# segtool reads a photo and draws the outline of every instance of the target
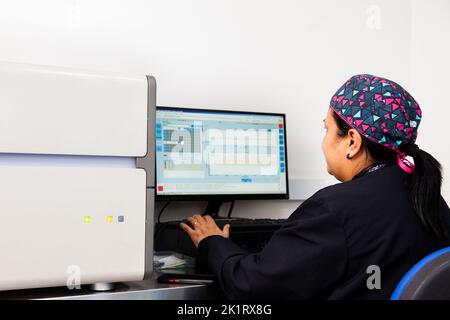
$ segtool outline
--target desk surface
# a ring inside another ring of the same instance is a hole
[[[196,300],[219,299],[223,297],[216,285],[177,285],[159,283],[156,281],[158,274],[154,274],[149,280],[121,283],[117,283],[114,290],[105,292],[96,292],[89,289],[88,287],[77,290],[70,290],[65,287],[31,289],[0,292],[0,299],[53,299],[76,300],[126,300],[130,299],[135,300]]]

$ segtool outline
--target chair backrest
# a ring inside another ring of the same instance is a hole
[[[430,300],[450,299],[450,247],[447,247],[430,254],[417,263],[410,271],[406,273],[395,289],[391,297],[391,300]]]

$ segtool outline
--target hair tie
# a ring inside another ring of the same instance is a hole
[[[402,170],[409,174],[411,174],[414,172],[415,166],[414,164],[407,159],[406,158],[406,153],[402,152],[398,152],[397,157],[397,163]]]

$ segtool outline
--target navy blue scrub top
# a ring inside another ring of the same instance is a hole
[[[395,165],[389,165],[377,170],[360,174],[350,181],[330,186],[319,191],[305,201],[294,211],[280,230],[276,232],[262,251],[258,253],[248,253],[230,240],[219,236],[211,236],[202,240],[199,245],[199,254],[207,260],[212,270],[218,277],[221,287],[228,298],[235,299],[388,299],[403,276],[413,265],[430,252],[450,244],[446,242],[438,242],[428,233],[414,211],[406,182],[407,174]],[[380,268],[381,289],[369,289],[366,282],[373,272],[366,269],[373,264]],[[450,217],[450,209],[441,196],[440,210],[446,218]]]

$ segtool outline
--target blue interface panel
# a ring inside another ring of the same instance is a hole
[[[285,125],[283,115],[255,113],[248,113],[187,109],[158,108],[156,114],[156,187],[157,195],[242,195],[287,194],[286,152],[285,137]]]

